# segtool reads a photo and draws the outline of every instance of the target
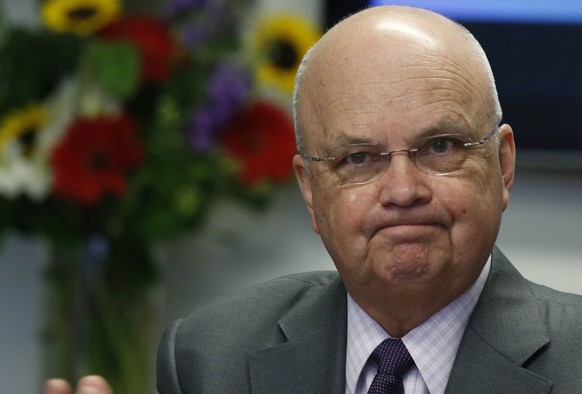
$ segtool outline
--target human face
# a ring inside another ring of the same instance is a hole
[[[460,171],[444,176],[428,175],[418,169],[406,154],[395,154],[385,174],[375,181],[364,184],[342,184],[325,163],[308,163],[298,155],[294,160],[294,165],[312,220],[312,226],[320,235],[350,293],[361,305],[390,291],[396,293],[433,300],[441,307],[464,292],[477,278],[491,251],[499,229],[501,214],[507,205],[513,176],[514,149],[511,128],[505,125],[499,128],[500,149],[494,140],[474,149]],[[475,141],[491,130],[491,121],[486,115],[487,79],[478,73],[474,75],[470,64],[465,64],[459,55],[437,49],[419,50],[415,41],[392,49],[390,60],[381,55],[371,40],[358,43],[362,52],[337,67],[339,72],[323,72],[318,68],[303,82],[320,88],[307,90],[299,109],[309,155],[325,156],[328,149],[348,143],[367,142],[383,144],[388,150],[407,149],[418,138],[438,134],[455,133],[466,134]]]

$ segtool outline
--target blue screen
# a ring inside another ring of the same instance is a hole
[[[453,0],[402,0],[398,1],[382,0],[371,0],[369,4],[373,6],[382,5],[408,5],[428,9],[442,14],[459,21],[517,22],[545,23],[582,23],[582,0],[487,0],[475,1]]]

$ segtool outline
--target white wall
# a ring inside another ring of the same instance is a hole
[[[516,183],[512,192],[509,207],[504,215],[498,244],[526,277],[534,281],[562,290],[582,294],[582,172],[557,172],[557,173],[521,170],[518,168]]]
[[[41,369],[41,329],[44,316],[43,310],[45,293],[42,284],[42,270],[46,262],[46,250],[39,244],[23,238],[10,236],[1,243],[0,256],[0,393],[33,393],[38,392],[39,373]]]

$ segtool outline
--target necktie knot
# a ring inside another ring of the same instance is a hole
[[[390,338],[383,341],[373,352],[371,356],[378,366],[378,370],[389,375],[402,375],[412,364],[413,360],[401,339],[394,339]]]
[[[371,356],[378,366],[377,374],[368,393],[403,393],[402,376],[413,364],[413,360],[401,339],[394,339],[390,338],[383,341],[373,352]]]

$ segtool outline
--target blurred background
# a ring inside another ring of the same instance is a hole
[[[2,49],[0,56],[0,115],[5,119],[0,133],[0,145],[5,151],[0,162],[0,215],[3,234],[0,260],[0,391],[8,393],[38,393],[42,380],[57,373],[82,374],[91,364],[101,369],[108,359],[129,380],[153,376],[154,345],[163,327],[212,297],[259,281],[294,272],[334,269],[317,235],[313,233],[300,193],[286,166],[293,151],[290,127],[290,80],[300,54],[334,21],[368,4],[362,1],[285,0],[199,0],[128,2],[117,9],[109,0],[52,0],[42,3],[32,0],[3,0]],[[513,125],[518,146],[518,170],[509,208],[505,213],[498,245],[528,279],[562,290],[582,294],[582,99],[582,40],[574,40],[582,30],[582,19],[566,19],[573,11],[546,12],[552,20],[539,20],[520,11],[529,9],[515,1],[517,18],[509,20],[439,9],[447,1],[432,1],[424,6],[444,12],[477,30],[496,73],[507,122]],[[93,190],[85,181],[94,173],[71,174],[69,170],[88,160],[94,171],[102,171],[117,155],[134,159],[114,162],[129,178],[121,183],[112,172],[96,181],[102,189]],[[102,5],[103,24],[69,32],[58,11],[77,4],[77,19],[87,18],[88,10]],[[109,150],[102,140],[73,139],[78,130],[105,130],[109,127],[126,136],[121,153]],[[136,366],[131,363],[132,348],[115,355],[116,344],[125,339],[109,335],[113,331],[140,338],[148,346],[134,357],[145,360]],[[132,21],[112,28],[107,22],[107,14],[122,19],[131,12],[157,16],[162,25]],[[168,62],[143,69],[152,53]],[[104,148],[80,155],[85,144]],[[32,143],[29,135],[33,128],[43,131]],[[32,107],[31,101],[47,108],[44,115]],[[9,118],[25,107],[27,117]],[[73,366],[61,360],[74,354]],[[124,392],[143,393],[131,385]],[[561,51],[548,53],[559,41]],[[520,41],[508,45],[510,35]],[[526,30],[526,36],[511,33]]]

